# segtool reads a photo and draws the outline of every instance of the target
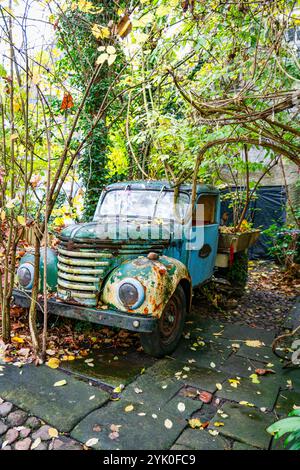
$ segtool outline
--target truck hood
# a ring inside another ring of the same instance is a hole
[[[151,221],[151,223],[143,219],[121,220],[117,221],[115,219],[107,219],[99,221],[94,221],[89,223],[85,223],[70,225],[61,231],[59,238],[73,240],[87,239],[96,240],[121,240],[125,241],[136,240],[162,240],[169,241],[171,233],[170,228],[168,223],[156,222]]]

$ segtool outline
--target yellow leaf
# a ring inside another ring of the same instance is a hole
[[[259,384],[260,382],[258,379],[258,378],[257,374],[252,374],[249,376],[252,380],[252,383]]]
[[[247,401],[240,401],[239,404],[244,406],[253,407],[254,407],[254,404],[250,403]]]
[[[216,427],[219,427],[224,426],[224,423],[222,422],[215,422],[212,424]]]
[[[26,226],[26,221],[24,217],[25,216],[18,216],[17,219],[18,223],[23,226]]]
[[[49,367],[53,369],[54,369],[58,368],[60,364],[60,360],[56,358],[52,357],[54,358],[50,358],[46,364]]]
[[[218,390],[222,390],[222,385],[220,383],[216,383],[216,387]]]
[[[21,338],[17,336],[13,336],[15,337],[12,337],[12,341],[18,343],[24,343],[24,339]]]
[[[102,39],[109,38],[110,36],[110,31],[108,27],[106,27],[96,24],[94,24],[92,28],[92,33],[96,38],[97,39]]]
[[[58,387],[63,386],[67,384],[67,381],[65,380],[60,380],[62,381],[58,381],[54,383],[54,387]]]
[[[240,385],[240,381],[236,379],[228,379],[228,380],[230,384],[233,388],[237,388],[238,385]]]
[[[132,404],[127,406],[126,406],[124,410],[126,412],[130,412],[134,410],[134,406]]]
[[[202,424],[200,420],[201,419],[195,418],[193,418],[188,421],[189,425],[192,429],[199,428],[201,428]]]
[[[4,221],[6,217],[6,215],[4,210],[1,210],[1,215],[0,216],[2,221]]]
[[[246,340],[245,342],[247,346],[252,347],[256,347],[256,348],[260,347],[264,345],[265,344],[258,340]]]
[[[49,436],[52,438],[56,438],[58,437],[58,433],[57,429],[53,428],[49,428],[48,431]]]

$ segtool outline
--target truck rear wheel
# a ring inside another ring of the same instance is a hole
[[[145,352],[150,355],[156,357],[162,357],[172,353],[175,349],[181,337],[185,323],[186,313],[186,300],[183,288],[179,285],[165,307],[163,312],[157,323],[155,330],[150,333],[142,333],[140,336],[142,345]]]

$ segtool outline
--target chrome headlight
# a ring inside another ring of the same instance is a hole
[[[25,289],[31,289],[33,284],[34,272],[34,268],[32,264],[30,263],[25,263],[18,267],[17,274],[19,284]]]
[[[135,309],[139,307],[144,301],[145,297],[144,289],[141,283],[137,280],[133,278],[124,278],[118,285],[117,290],[117,294],[119,302],[123,304],[127,308],[131,309]]]

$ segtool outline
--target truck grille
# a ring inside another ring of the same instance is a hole
[[[99,292],[101,287],[101,283],[110,266],[113,255],[108,252],[99,252],[88,250],[72,251],[59,247],[58,250],[58,295],[65,300],[72,300],[89,305],[97,305]]]
[[[97,305],[103,279],[107,273],[123,261],[147,254],[151,251],[161,254],[166,245],[163,241],[154,241],[149,242],[145,241],[134,241],[90,240],[86,239],[70,240],[60,237],[61,241],[58,247],[58,297],[67,301],[73,300],[82,304],[93,306]]]

